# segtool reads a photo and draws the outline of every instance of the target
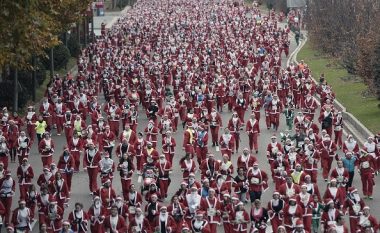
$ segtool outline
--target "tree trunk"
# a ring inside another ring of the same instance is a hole
[[[37,67],[36,66],[36,58],[34,54],[32,57],[33,72],[32,70],[32,81],[33,85],[32,98],[33,101],[36,101],[36,96],[37,82],[36,77],[37,73],[36,72]]]
[[[54,49],[53,46],[50,50],[50,77],[52,81],[54,77]]]
[[[13,103],[13,112],[17,112],[18,110],[18,70],[19,69],[15,68],[14,73],[14,77],[13,82],[14,86]]]

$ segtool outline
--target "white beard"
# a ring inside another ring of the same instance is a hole
[[[168,217],[168,213],[163,214],[161,213],[160,212],[159,218],[161,222],[166,222]]]

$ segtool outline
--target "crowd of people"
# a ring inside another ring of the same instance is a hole
[[[280,27],[279,22],[285,17],[272,12],[263,14],[257,7],[247,6],[241,1],[219,0],[166,0],[162,1],[140,0],[107,32],[83,50],[78,62],[78,74],[55,78],[49,83],[46,96],[37,110],[31,105],[24,117],[10,114],[6,108],[1,111],[0,152],[0,217],[8,232],[30,232],[31,223],[37,219],[40,232],[145,233],[216,233],[223,227],[225,233],[251,232],[265,233],[269,225],[273,232],[299,233],[308,232],[366,233],[378,231],[378,223],[364,199],[372,200],[375,176],[380,168],[380,134],[373,136],[361,147],[351,134],[343,140],[344,118],[333,106],[335,95],[323,76],[318,84],[312,80],[311,71],[305,63],[285,65],[281,61],[289,55],[290,40],[288,27]],[[88,173],[88,188],[92,198],[92,205],[86,208],[78,201],[70,211],[68,207],[75,175],[83,169]],[[32,145],[37,145],[43,168],[40,175],[28,161]],[[171,174],[176,171],[183,174],[177,193],[169,193]],[[269,203],[261,203],[262,193],[273,184],[275,190]],[[52,133],[65,136],[66,147],[56,148]],[[355,173],[360,174],[362,185],[360,192],[352,184]],[[320,175],[328,185],[325,193],[320,193],[317,180]],[[270,170],[258,163],[258,156],[266,156]],[[12,208],[14,193],[19,192],[18,208]],[[260,138],[260,131],[270,131],[271,138]],[[269,140],[266,151],[259,151],[259,144]],[[17,161],[19,165],[16,171],[9,170],[8,165]],[[139,175],[139,185],[132,180],[135,173]],[[243,137],[248,138],[248,145],[240,145]],[[150,120],[146,126],[140,125],[144,118]],[[182,143],[173,134],[183,134]],[[121,186],[121,194],[115,191],[115,186]],[[223,116],[230,116],[227,122],[223,122]],[[349,215],[349,223],[345,223],[345,215]],[[198,171],[202,179],[196,179]],[[113,178],[120,177],[120,183]]]

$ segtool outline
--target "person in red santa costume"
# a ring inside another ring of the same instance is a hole
[[[251,203],[252,203],[257,199],[261,199],[262,192],[266,190],[268,187],[268,183],[267,185],[268,180],[268,176],[267,175],[263,170],[259,169],[259,165],[256,161],[253,165],[253,167],[248,170],[246,175],[249,183],[249,192]]]
[[[174,219],[175,223],[175,231],[172,232],[174,233],[181,233],[181,228],[184,223],[184,217],[186,213],[187,209],[184,204],[180,203],[179,198],[177,195],[174,195],[171,200],[171,202],[167,208],[167,211],[172,218]]]
[[[360,150],[357,142],[353,137],[352,135],[348,135],[347,138],[347,139],[343,144],[343,149],[342,149],[345,154],[348,152],[350,152],[356,155],[358,155]]]
[[[51,130],[52,122],[52,118],[54,110],[54,106],[53,105],[49,103],[48,98],[44,98],[43,102],[42,103],[39,108],[39,111],[42,116],[43,116],[43,120],[46,122],[47,126],[46,130],[49,131]]]
[[[88,171],[87,172],[89,177],[89,186],[90,192],[91,194],[97,190],[97,177],[99,170],[99,162],[101,159],[100,153],[95,147],[93,143],[89,143],[89,148],[85,151],[83,159],[83,168]]]
[[[11,210],[12,200],[15,193],[15,187],[16,183],[13,179],[11,175],[11,170],[10,172],[9,170],[5,172],[5,176],[4,177],[0,179],[0,200],[6,210],[4,217],[4,221],[3,219],[4,224],[8,224],[11,214]]]
[[[38,146],[39,152],[40,153],[43,166],[50,166],[51,162],[52,164],[52,159],[54,151],[55,144],[52,138],[51,137],[49,132],[45,132],[44,134],[44,138],[41,141]]]
[[[129,228],[129,232],[134,232],[149,233],[151,232],[151,228],[149,220],[143,215],[141,208],[136,208],[136,215],[132,218],[130,219]]]
[[[95,195],[100,197],[102,205],[109,211],[111,208],[116,198],[116,193],[112,186],[112,184],[111,180],[108,179],[103,182],[101,187],[95,192]]]
[[[57,202],[59,207],[64,211],[67,204],[70,198],[69,190],[68,189],[67,185],[67,181],[63,179],[62,175],[60,171],[59,171],[55,173],[55,178],[53,182],[48,186],[49,188],[49,193],[53,194]]]
[[[305,173],[310,176],[311,180],[313,183],[317,183],[317,177],[319,168],[318,167],[318,163],[320,159],[320,156],[318,150],[315,150],[314,145],[310,143],[310,144],[307,145],[307,150],[305,150],[304,155],[305,155],[303,159],[302,164],[304,168]]]
[[[220,136],[219,143],[220,147],[221,145],[221,151],[222,155],[226,154],[229,156],[229,160],[231,160],[231,156],[234,150],[235,146],[235,140],[234,136],[230,133],[230,131],[228,127],[226,127],[225,129],[224,127],[224,133]]]
[[[212,108],[210,115],[209,113],[209,117],[208,121],[210,122],[210,130],[212,138],[212,146],[218,146],[219,131],[220,127],[223,127],[222,119],[220,113],[217,112],[215,108]]]
[[[335,116],[333,120],[334,134],[334,143],[341,148],[342,148],[343,144],[342,140],[343,132],[343,128],[344,124],[343,121],[342,112],[338,112],[336,116]]]
[[[280,195],[279,192],[275,191],[273,194],[272,198],[268,203],[267,209],[269,218],[271,223],[273,232],[277,232],[278,227],[282,224],[283,218],[283,211],[285,204],[284,200],[280,199]]]
[[[152,143],[154,148],[156,147],[158,139],[157,138],[159,130],[157,126],[155,124],[153,120],[150,120],[148,123],[147,127],[144,130],[146,137],[146,141]]]
[[[337,209],[341,209],[343,206],[346,195],[346,191],[345,188],[339,188],[337,185],[337,180],[335,179],[331,179],[323,196],[323,198],[324,200],[331,199],[333,200],[335,204]]]
[[[57,135],[60,136],[63,130],[64,119],[64,115],[66,111],[66,107],[64,103],[62,103],[62,99],[60,98],[59,97],[57,103],[55,103],[54,108],[54,116],[53,114],[55,125],[56,123],[57,131]]]
[[[355,233],[357,232],[360,215],[361,212],[362,214],[363,209],[365,206],[365,204],[363,200],[360,196],[357,189],[354,187],[349,187],[348,190],[347,198],[346,198],[343,209],[345,210],[346,216],[348,213],[349,217],[349,218],[351,233]]]
[[[342,160],[338,160],[337,163],[337,167],[332,170],[330,175],[330,179],[336,179],[338,183],[338,187],[343,188],[341,187],[345,187],[347,182],[348,182],[349,178],[349,174],[347,169],[343,167],[343,162]]]
[[[273,97],[272,101],[268,104],[268,106],[270,117],[270,122],[273,129],[277,131],[279,124],[280,113],[284,112],[283,111],[283,105],[279,99],[278,98],[277,94],[274,94]]]
[[[305,184],[304,183],[301,187],[301,191],[296,197],[297,201],[300,205],[303,211],[303,217],[302,217],[304,228],[307,232],[311,232],[312,218],[312,208],[311,208],[313,201],[313,195],[309,193],[308,192],[308,186]]]
[[[27,114],[26,114],[25,118],[26,126],[26,130],[27,134],[31,141],[31,143],[32,145],[35,139],[36,131],[35,127],[37,126],[35,124],[37,120],[37,115],[34,110],[34,107],[32,106],[28,106]]]
[[[287,204],[285,206],[283,212],[283,218],[284,220],[283,225],[285,226],[286,230],[287,233],[291,233],[294,229],[296,225],[296,222],[299,218],[302,222],[303,211],[302,208],[297,202],[296,197],[293,197],[289,199]]]
[[[186,153],[184,157],[180,160],[180,164],[181,170],[183,174],[183,179],[186,180],[187,180],[190,174],[190,173],[194,173],[197,169],[197,167],[195,161],[192,159],[190,154],[188,153]]]
[[[171,182],[171,180],[169,176],[169,174],[172,170],[172,166],[170,162],[166,159],[165,155],[161,154],[159,158],[159,161],[156,162],[155,166],[158,172],[158,183],[160,190],[160,196],[165,199],[166,197],[167,199],[168,189],[168,188]]]
[[[105,130],[102,136],[102,144],[104,151],[108,153],[112,159],[112,153],[114,145],[115,147],[115,142],[117,138],[117,137],[114,132],[116,131],[112,131],[110,125],[106,125],[105,128]]]
[[[327,199],[325,202],[325,208],[323,214],[322,212],[321,221],[321,225],[320,232],[325,232],[325,233],[329,232],[329,225],[331,224],[335,224],[337,221],[340,215],[340,214],[339,210],[335,208],[335,205],[333,200],[331,199]]]
[[[258,137],[260,133],[259,121],[260,120],[256,118],[255,114],[251,114],[250,118],[247,122],[246,127],[246,131],[248,135],[249,141],[249,146],[251,153],[252,153],[254,149],[257,155],[258,152]]]
[[[243,127],[243,123],[241,120],[238,116],[237,112],[233,112],[232,116],[228,123],[227,127],[229,128],[230,132],[233,136],[235,140],[234,142],[235,146],[235,148],[233,148],[233,154],[235,150],[237,153],[239,149],[240,135],[240,129],[241,131]]]
[[[210,188],[206,197],[201,199],[200,206],[200,210],[204,211],[205,212],[207,217],[208,217],[208,221],[211,233],[212,232],[216,232],[217,228],[217,225],[220,225],[221,208],[221,204],[215,194],[215,189],[211,188]]]
[[[173,217],[169,214],[168,209],[166,206],[162,206],[160,209],[160,211],[159,215],[155,217],[154,221],[152,223],[152,230],[153,230],[158,233],[175,233],[176,231],[177,226],[175,221]]]
[[[25,132],[23,131],[21,131],[19,136],[16,142],[16,152],[20,165],[23,159],[23,158],[27,158],[29,157],[30,149],[32,145],[32,141],[27,137]]]
[[[126,220],[122,216],[118,214],[118,207],[115,205],[114,204],[111,208],[110,215],[106,216],[104,220],[104,227],[106,231],[106,232],[115,233],[122,233],[127,231],[127,229]]]
[[[194,219],[191,222],[191,228],[194,233],[212,233],[209,223],[205,218],[205,212],[203,211],[198,210],[196,214]]]
[[[88,230],[88,223],[89,217],[87,213],[83,210],[83,204],[78,202],[75,204],[74,210],[69,214],[68,220],[70,223],[73,231],[79,233],[86,233]]]
[[[306,175],[304,178],[304,183],[301,185],[306,185],[307,187],[307,192],[311,194],[312,195],[316,195],[318,197],[318,201],[319,201],[323,200],[321,198],[320,192],[318,186],[318,184],[313,182],[312,183],[311,177],[310,175]]]
[[[242,123],[244,123],[244,115],[247,108],[248,104],[242,93],[239,93],[235,103],[234,109],[237,113],[237,115]]]
[[[87,213],[90,221],[90,231],[93,233],[105,233],[104,224],[104,220],[108,212],[106,208],[102,206],[100,198],[101,197],[95,196],[93,200],[93,203]]]
[[[193,218],[196,214],[197,209],[199,209],[201,201],[201,195],[198,194],[198,190],[197,186],[194,185],[190,187],[190,193],[186,194],[184,202],[184,204],[188,209],[188,211],[186,213],[185,219],[188,224],[190,223],[190,225]]]
[[[34,177],[34,172],[31,165],[29,163],[27,158],[24,158],[21,165],[18,167],[17,172],[17,176],[19,185],[20,193],[20,199],[25,199],[27,191],[32,183],[32,181]]]
[[[219,162],[215,160],[215,158],[214,154],[210,154],[212,153],[208,154],[208,158],[202,161],[200,168],[202,180],[206,178],[212,181],[216,178],[220,169],[220,164]]]
[[[367,231],[365,230],[369,228],[373,230],[371,231],[370,232],[377,232],[379,228],[378,220],[377,220],[375,216],[370,213],[370,208],[369,206],[365,206],[363,209],[363,211],[359,218],[358,227],[357,232],[369,232]]]
[[[241,202],[239,202],[236,206],[236,208],[234,212],[232,214],[232,218],[233,228],[235,232],[238,232],[247,233],[248,229],[248,225],[250,220],[249,214],[247,212],[244,208],[244,204]]]
[[[253,96],[250,101],[250,103],[252,114],[254,114],[256,120],[257,119],[259,122],[260,118],[260,110],[262,106],[262,100],[259,96],[258,98],[258,93],[255,92],[253,95]]]
[[[266,152],[269,164],[271,164],[277,157],[277,153],[280,152],[283,154],[284,154],[284,150],[282,145],[278,142],[277,143],[277,139],[276,135],[272,135],[271,137],[271,141],[267,146]]]
[[[26,207],[26,203],[24,199],[20,199],[18,203],[19,204],[18,208],[17,208],[13,210],[12,219],[12,224],[14,225],[17,232],[23,232],[28,233],[32,230],[30,225],[32,221],[33,216],[34,212],[33,214],[30,209]]]
[[[318,149],[320,153],[322,170],[322,175],[325,181],[327,181],[328,177],[329,172],[330,173],[332,162],[334,158],[336,155],[337,148],[335,144],[330,138],[330,136],[326,135],[318,145]]]
[[[73,158],[74,162],[74,172],[79,172],[80,162],[80,157],[83,150],[83,144],[81,140],[79,138],[78,134],[74,134],[72,139],[68,142],[68,148],[70,153]]]
[[[375,184],[374,178],[374,174],[376,170],[376,164],[374,159],[364,148],[361,150],[361,154],[358,161],[359,165],[359,172],[361,176],[362,188],[363,194],[369,198],[369,199],[373,199],[372,195],[373,193],[373,187]]]
[[[112,160],[107,152],[105,152],[105,153],[99,162],[99,169],[101,181],[102,183],[106,180],[110,179],[112,184],[112,182],[114,177],[114,173],[116,166],[114,160]]]
[[[278,192],[280,193],[282,200],[283,198],[286,203],[290,198],[295,198],[297,194],[299,194],[301,190],[300,189],[299,185],[293,183],[293,180],[291,176],[288,176],[285,178],[286,182],[282,184],[281,184],[278,190]]]
[[[277,159],[272,162],[271,165],[272,176],[275,183],[275,189],[277,189],[278,190],[280,186],[285,180],[285,178],[289,172],[289,168],[290,168],[288,161],[287,161],[283,159],[283,155],[280,153],[277,154]]]
[[[201,164],[202,161],[205,160],[208,152],[208,130],[204,124],[202,123],[200,124],[199,124],[197,128],[195,140],[196,140],[195,145],[196,145],[195,150],[197,156],[198,164]]]
[[[246,171],[250,170],[248,169],[254,166],[253,165],[256,161],[257,163],[257,158],[250,153],[248,148],[244,148],[243,151],[242,155],[239,156],[237,160],[237,168],[244,168],[245,172]]]
[[[122,112],[119,106],[117,106],[114,99],[111,99],[110,104],[105,107],[104,111],[107,115],[108,120],[108,124],[110,125],[111,130],[115,135],[117,138],[119,134],[119,130],[120,120]]]
[[[47,229],[49,233],[58,233],[61,231],[62,227],[62,222],[64,213],[62,208],[57,205],[57,202],[54,196],[49,196],[49,204],[46,210],[44,223],[48,224],[47,225]]]
[[[66,181],[67,185],[68,191],[71,192],[71,187],[73,174],[74,172],[75,164],[74,157],[71,155],[67,146],[65,146],[62,154],[59,159],[57,166],[57,167],[61,173],[64,180]]]
[[[69,143],[71,140],[73,136],[74,132],[74,122],[75,118],[73,114],[72,114],[70,110],[66,110],[64,117],[64,124],[63,122],[64,131],[67,143]]]
[[[266,232],[267,224],[269,217],[267,209],[263,208],[261,205],[261,201],[258,199],[256,199],[254,203],[254,206],[252,206],[250,214],[251,224],[251,228],[250,232],[264,233]]]
[[[173,164],[173,158],[175,153],[176,141],[174,137],[172,137],[172,133],[170,130],[166,132],[164,137],[162,139],[162,152],[166,157],[167,160],[172,164]]]

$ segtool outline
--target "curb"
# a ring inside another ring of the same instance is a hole
[[[333,103],[336,109],[337,109],[342,112],[345,121],[344,122],[344,128],[343,132],[346,136],[350,134],[354,135],[359,144],[363,145],[367,140],[367,138],[373,135],[373,133],[366,127],[354,116],[351,113],[347,112],[346,108],[336,99],[335,99]],[[287,66],[289,66],[290,62],[294,62],[298,65],[297,57],[298,53],[303,47],[306,43],[308,39],[307,35],[307,31],[303,31],[304,38],[298,46],[291,54],[287,62]],[[321,105],[318,97],[316,98],[317,102],[320,107]],[[313,81],[317,84],[318,82],[313,78],[315,77],[311,77]]]

